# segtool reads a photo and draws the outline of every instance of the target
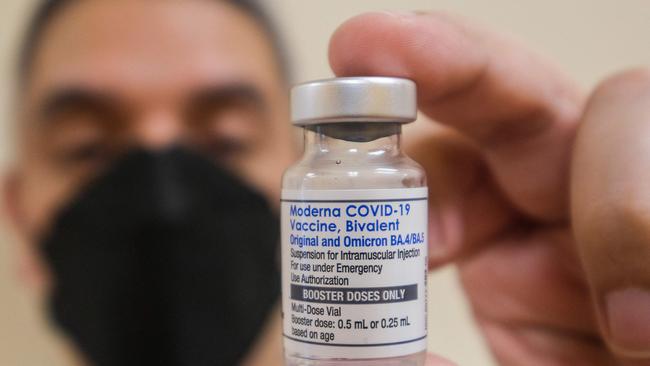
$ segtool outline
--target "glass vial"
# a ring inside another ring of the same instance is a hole
[[[410,80],[385,77],[355,77],[317,81],[298,85],[292,91],[292,118],[294,124],[304,129],[304,156],[284,174],[282,196],[282,299],[285,360],[287,365],[356,365],[390,365],[416,366],[424,364],[426,347],[427,195],[425,172],[421,167],[402,152],[400,146],[402,124],[415,121],[417,113],[415,84]]]

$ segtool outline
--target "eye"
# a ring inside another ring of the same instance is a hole
[[[101,119],[86,113],[66,113],[56,117],[55,127],[46,132],[45,144],[49,155],[59,167],[67,169],[82,168],[92,168],[104,164],[113,157],[115,149],[115,143],[112,132]]]
[[[110,150],[105,142],[101,141],[85,141],[63,149],[62,150],[59,156],[60,162],[67,165],[80,164],[98,164],[107,161],[110,156]]]
[[[210,155],[220,160],[232,160],[235,156],[245,154],[249,147],[245,141],[239,140],[235,138],[223,138],[217,137],[205,143],[205,148]]]

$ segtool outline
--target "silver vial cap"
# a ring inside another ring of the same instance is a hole
[[[416,84],[409,79],[390,77],[345,77],[313,81],[297,85],[291,90],[291,111],[293,124],[301,126],[325,123],[350,122],[390,122],[407,123],[415,121],[417,117],[417,99]]]

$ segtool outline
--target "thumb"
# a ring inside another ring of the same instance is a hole
[[[596,90],[586,108],[575,144],[571,190],[574,230],[580,254],[589,283],[593,291],[599,322],[606,341],[614,353],[622,359],[650,360],[650,70],[636,70],[623,73],[604,82]]]

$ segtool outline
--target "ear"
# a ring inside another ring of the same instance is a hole
[[[2,178],[0,190],[2,190],[2,216],[6,216],[7,220],[10,224],[13,231],[20,235],[24,235],[24,219],[21,208],[20,201],[20,190],[21,180],[17,168],[10,168]]]
[[[29,242],[29,236],[27,224],[21,202],[22,180],[19,171],[15,168],[8,170],[0,182],[0,188],[2,192],[1,203],[2,212],[1,216],[5,216],[10,224],[9,228],[15,236],[16,242],[14,249],[15,255],[15,268],[18,279],[29,288],[34,290],[38,294],[42,294],[47,289],[48,279],[45,268],[39,256],[36,252],[36,248]]]

